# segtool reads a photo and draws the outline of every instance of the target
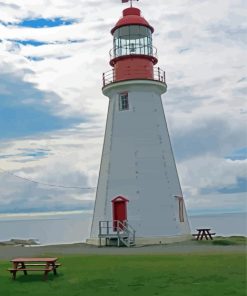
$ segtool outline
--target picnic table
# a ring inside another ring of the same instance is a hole
[[[54,275],[58,274],[56,269],[62,264],[57,263],[58,258],[16,258],[11,260],[12,264],[13,264],[12,268],[7,269],[13,275],[13,279],[16,279],[16,273],[19,271],[23,271],[24,275],[27,275],[29,271],[43,271],[44,273],[44,279],[46,280],[49,272],[53,271]]]
[[[196,240],[202,240],[204,237],[207,241],[210,237],[211,240],[213,240],[213,237],[211,237],[217,233],[213,233],[209,232],[212,230],[209,228],[199,228],[201,229],[196,229],[198,233],[196,234],[194,234],[192,235],[196,237]]]

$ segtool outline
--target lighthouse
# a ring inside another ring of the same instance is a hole
[[[131,246],[131,244],[157,244],[181,241],[190,238],[190,229],[184,201],[170,140],[161,98],[167,89],[165,77],[165,72],[158,67],[157,51],[152,42],[152,36],[154,29],[142,15],[140,9],[133,7],[131,1],[131,6],[123,10],[123,14],[111,31],[113,38],[113,47],[110,52],[110,62],[111,70],[103,74],[103,94],[109,98],[109,103],[105,134],[92,223],[90,238],[87,242],[94,244],[104,243]]]

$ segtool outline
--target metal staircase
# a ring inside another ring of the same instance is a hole
[[[131,225],[129,224],[127,220],[123,221],[115,220],[111,221],[99,221],[99,243],[101,247],[102,245],[102,238],[106,244],[103,245],[108,246],[116,246],[120,247],[123,246],[127,247],[131,247],[135,245],[135,231]]]

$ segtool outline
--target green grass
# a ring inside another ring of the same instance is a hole
[[[237,295],[246,296],[246,283],[245,279],[246,273],[246,266],[245,255],[236,253],[234,254],[228,254],[174,255],[140,255],[136,256],[132,255],[112,256],[66,256],[59,259],[63,266],[58,269],[59,275],[55,277],[51,273],[47,281],[43,281],[42,275],[38,272],[25,276],[21,273],[17,274],[16,282],[12,280],[10,274],[5,270],[11,265],[6,261],[0,261],[0,293],[4,296],[16,295],[35,296],[43,295],[60,296],[92,296],[96,295],[109,296],[150,296],[154,295],[179,296],[183,295],[194,296],[212,296],[216,295],[233,296]]]

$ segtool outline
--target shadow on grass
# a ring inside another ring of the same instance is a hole
[[[43,274],[30,274],[26,275],[22,274],[18,275],[17,273],[15,281],[14,279],[13,282],[20,282],[24,283],[29,282],[52,282],[59,279],[61,280],[64,277],[63,274],[59,274],[55,275],[52,274],[48,275],[46,279],[45,278]]]

